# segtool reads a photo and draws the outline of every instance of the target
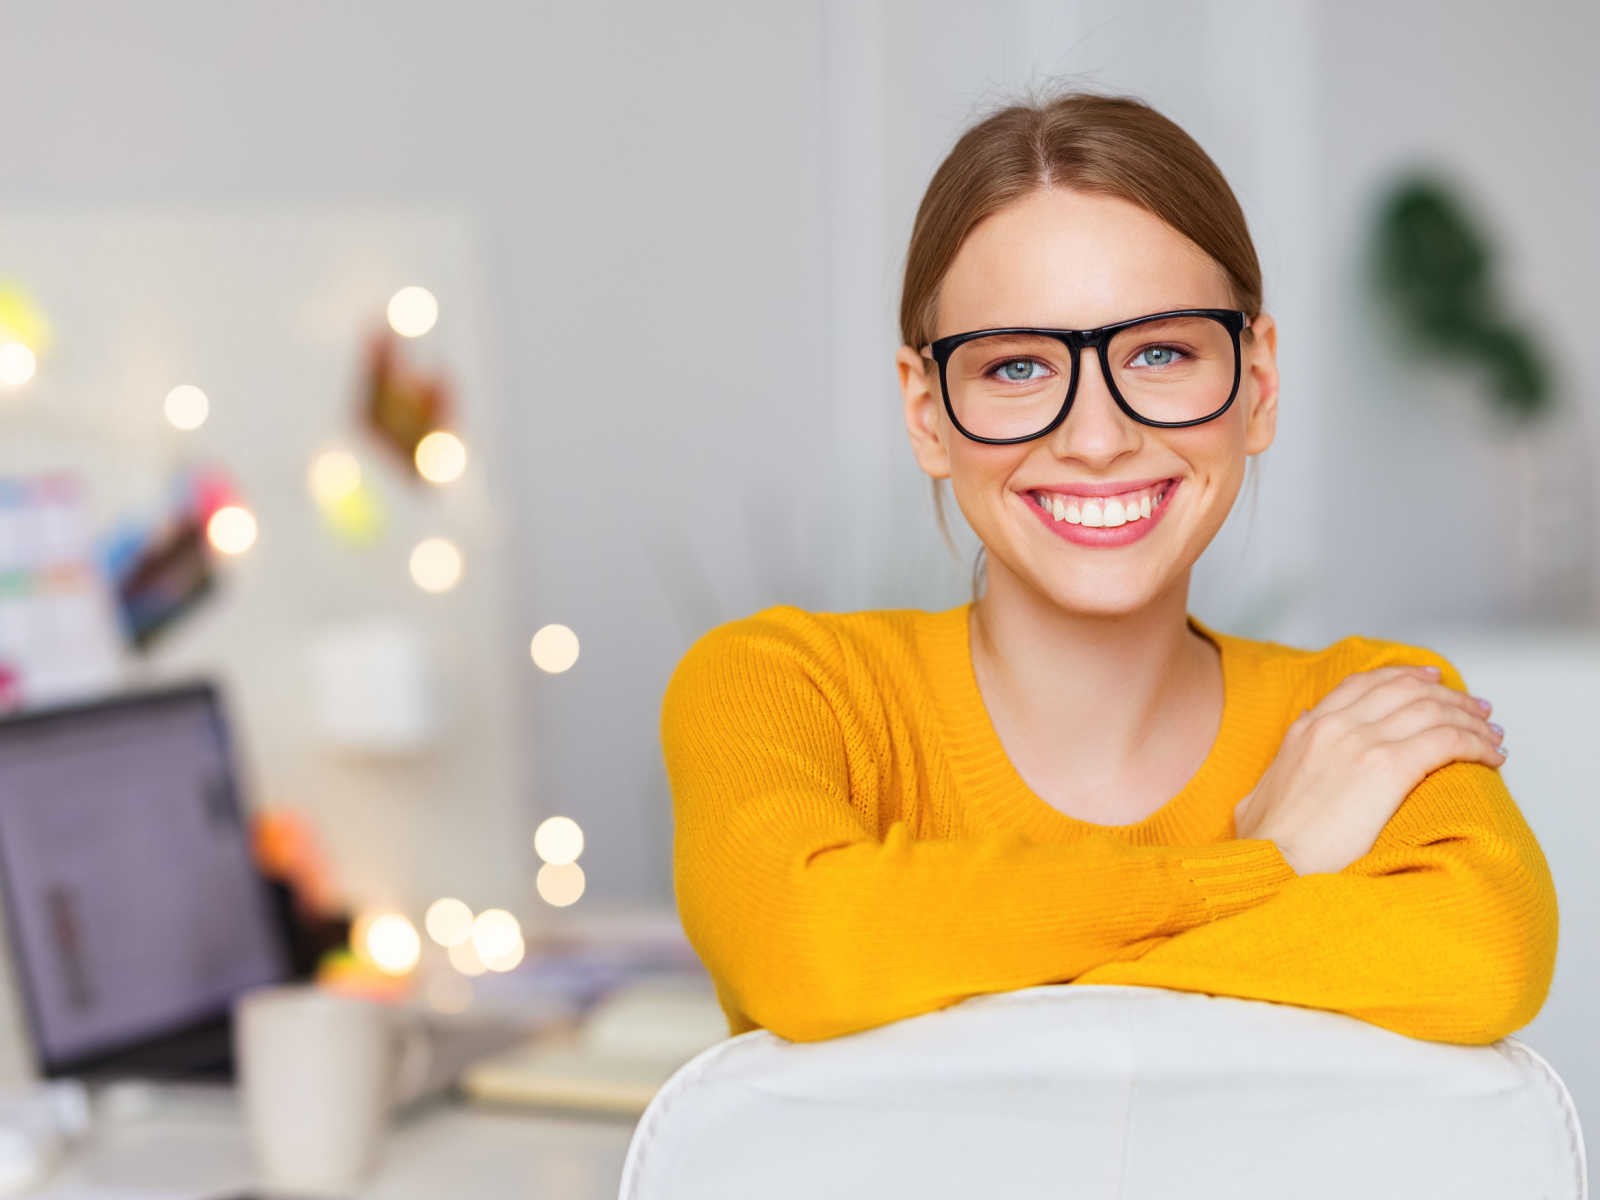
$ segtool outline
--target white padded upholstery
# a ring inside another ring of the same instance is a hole
[[[724,1040],[688,1061],[663,1085],[636,1126],[624,1168],[619,1200],[961,1200],[1247,1198],[1450,1197],[1454,1200],[1585,1200],[1586,1166],[1577,1112],[1562,1081],[1545,1060],[1512,1036],[1485,1047],[1415,1040],[1341,1014],[1266,1002],[1142,987],[1052,985],[975,997],[948,1008],[824,1042],[793,1043],[762,1029]]]

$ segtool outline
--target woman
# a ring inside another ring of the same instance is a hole
[[[1278,386],[1275,320],[1263,310],[1258,262],[1238,203],[1213,162],[1181,128],[1134,99],[1078,94],[1002,110],[965,132],[934,176],[916,216],[905,272],[897,366],[913,453],[934,484],[947,479],[986,556],[986,589],[957,609],[813,613],[782,604],[710,630],[681,660],[664,694],[661,735],[675,806],[674,880],[684,929],[712,975],[733,1035],[759,1026],[800,1042],[837,1036],[950,1005],[972,995],[1059,982],[1156,986],[1336,1010],[1421,1039],[1487,1044],[1532,1020],[1549,990],[1557,941],[1557,903],[1546,859],[1499,775],[1501,732],[1447,659],[1428,649],[1354,635],[1315,651],[1223,634],[1186,612],[1191,568],[1231,512],[1247,462],[1274,439]]]

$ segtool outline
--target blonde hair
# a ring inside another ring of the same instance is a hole
[[[899,313],[902,341],[915,348],[931,342],[941,282],[967,236],[981,220],[1037,189],[1056,186],[1120,197],[1147,210],[1200,246],[1224,271],[1234,306],[1255,317],[1263,304],[1259,261],[1241,207],[1218,167],[1191,136],[1169,119],[1135,97],[1072,91],[1004,106],[965,131],[936,170],[918,208],[907,252]],[[939,479],[931,480],[937,518],[946,543],[956,553],[945,515]],[[973,600],[977,598],[985,550],[980,547],[973,571]]]

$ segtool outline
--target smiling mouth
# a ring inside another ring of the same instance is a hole
[[[1057,522],[1091,528],[1113,528],[1150,519],[1164,507],[1181,482],[1174,477],[1153,487],[1112,497],[1091,497],[1032,491],[1024,493],[1029,502]]]

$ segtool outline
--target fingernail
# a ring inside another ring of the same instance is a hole
[[[1502,743],[1498,748],[1498,752],[1504,757],[1508,756],[1508,748]]]
[[[1503,736],[1504,732],[1503,727],[1496,723],[1490,721],[1488,727],[1498,735]]]
[[[1430,665],[1421,668],[1426,672],[1436,677],[1441,676],[1441,671],[1439,667]]]
[[[1492,706],[1491,702],[1484,698],[1480,697],[1473,697],[1474,700],[1485,714],[1492,710]]]

